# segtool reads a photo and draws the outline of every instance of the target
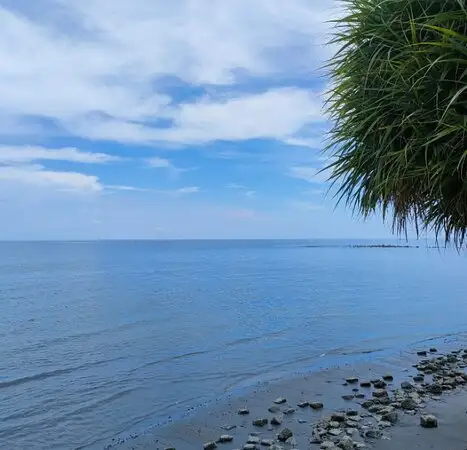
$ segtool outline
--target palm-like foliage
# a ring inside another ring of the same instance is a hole
[[[329,63],[332,85],[328,99],[328,108],[334,123],[327,150],[334,153],[332,180],[339,182],[339,195],[365,216],[382,207],[384,215],[392,214],[397,231],[404,231],[410,222],[435,230],[436,234],[443,233],[446,240],[453,239],[459,245],[463,243],[467,227],[467,7],[464,0],[344,0],[347,16],[337,21],[333,44],[338,44],[339,52]]]

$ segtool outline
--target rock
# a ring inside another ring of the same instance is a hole
[[[257,448],[255,444],[248,444],[248,443],[243,446],[243,450],[256,450],[256,448]]]
[[[354,395],[343,395],[342,398],[347,401],[350,401],[354,399],[355,398]]]
[[[372,393],[373,397],[377,398],[379,399],[384,397],[388,397],[388,392],[385,390],[381,389],[377,389]]]
[[[337,446],[342,449],[345,450],[353,450],[354,448],[354,444],[353,439],[348,436],[346,436],[341,439],[340,440]]]
[[[345,422],[346,417],[345,413],[336,412],[338,413],[333,413],[331,416],[331,421],[342,422],[340,423]]]
[[[427,356],[427,352],[425,351],[417,351],[417,355],[420,356]]]
[[[217,444],[216,443],[212,441],[204,444],[203,447],[204,450],[213,450],[217,448]]]
[[[163,450],[176,450],[176,448],[174,447],[168,447]]]
[[[301,402],[300,402],[296,405],[300,408],[304,408],[309,406],[309,402],[305,401]]]
[[[394,379],[392,374],[386,374],[383,376],[383,380],[385,381],[389,381],[387,382],[393,381],[393,379]]]
[[[370,388],[371,386],[371,382],[369,381],[363,381],[359,383],[362,388]]]
[[[411,391],[415,389],[413,385],[409,382],[405,381],[401,383],[401,388],[407,391]]]
[[[431,348],[429,349],[430,353],[436,353],[437,351],[437,349],[435,348]]]
[[[274,416],[271,420],[271,424],[277,426],[281,425],[282,423],[282,417],[280,416]]]
[[[286,403],[287,400],[285,398],[281,397],[277,398],[275,401],[274,399],[274,403],[280,405],[278,404],[282,404]]]
[[[417,375],[413,377],[414,382],[416,382],[420,383],[424,381],[424,376],[422,375]]]
[[[349,410],[344,414],[349,417],[353,417],[358,416],[358,411],[356,410]]]
[[[218,440],[219,443],[225,443],[232,442],[233,440],[233,436],[229,435],[221,435],[219,439]]]
[[[386,388],[387,384],[386,382],[382,380],[378,380],[378,381],[374,383],[374,387],[377,389],[382,389]]]
[[[263,446],[272,447],[274,444],[274,440],[270,439],[263,439],[260,444]]]
[[[366,409],[370,408],[375,403],[374,400],[367,400],[363,402],[361,406]]]
[[[383,420],[378,422],[378,426],[381,428],[389,428],[393,425],[389,422]]]
[[[272,413],[273,414],[279,413],[280,412],[280,408],[277,406],[272,406],[268,408],[268,412]]]
[[[427,386],[426,390],[430,393],[436,395],[440,395],[443,391],[443,387],[440,385],[436,383]]]
[[[396,411],[388,411],[382,415],[382,420],[390,423],[391,424],[395,424],[398,420],[398,415]]]
[[[342,430],[340,429],[334,428],[328,431],[329,436],[330,435],[333,436],[338,436],[342,434]]]
[[[293,432],[289,429],[287,428],[283,428],[285,429],[281,430],[277,437],[279,441],[284,442],[286,441],[293,436]]]
[[[330,441],[325,441],[321,443],[320,448],[321,449],[327,450],[331,449],[336,449],[334,442]]]
[[[286,415],[290,415],[294,413],[295,413],[295,409],[293,408],[288,408],[286,409],[285,409],[283,413]]]
[[[220,427],[222,429],[226,431],[229,431],[236,428],[236,425],[224,425]]]
[[[436,417],[432,415],[422,415],[420,418],[420,425],[424,428],[434,428],[438,427],[438,421]]]
[[[249,434],[247,441],[248,444],[259,444],[261,440],[258,436],[250,435]]]
[[[418,405],[416,401],[414,399],[410,398],[405,398],[401,403],[401,407],[406,410],[413,410],[417,409]]]
[[[353,384],[358,383],[359,379],[356,377],[350,377],[346,379],[346,382],[350,384]]]
[[[329,428],[340,428],[340,426],[341,422],[334,421],[330,421],[328,425],[329,425]]]
[[[361,393],[359,393],[355,395],[355,398],[358,399],[363,399],[365,398],[365,394]]]
[[[245,408],[240,408],[242,409],[239,409],[237,413],[240,415],[248,415],[250,413],[249,409]]]
[[[268,419],[264,418],[260,418],[252,421],[252,425],[258,427],[263,427],[268,424]]]
[[[379,439],[382,437],[382,433],[380,430],[376,429],[370,429],[365,432],[365,437],[371,439]]]
[[[317,402],[313,402],[309,403],[310,407],[315,410],[319,410],[323,408],[323,403]]]

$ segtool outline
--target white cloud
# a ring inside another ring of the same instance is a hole
[[[0,163],[7,164],[27,163],[40,160],[61,161],[101,164],[119,160],[121,158],[102,153],[83,152],[75,148],[60,148],[56,149],[33,146],[0,146]]]
[[[189,186],[191,187],[186,187],[177,189],[173,191],[167,191],[167,192],[172,194],[179,195],[192,194],[200,192],[200,188],[197,186]]]
[[[291,90],[269,92],[222,101],[205,101],[173,108],[169,97],[163,92],[161,81],[173,76],[193,85],[222,85],[239,83],[245,76],[264,77],[271,81],[284,75],[309,77],[328,55],[328,50],[322,46],[329,26],[325,21],[336,16],[336,0],[292,0],[273,2],[269,0],[226,0],[215,2],[208,0],[175,0],[168,2],[143,0],[43,0],[39,9],[33,2],[17,0],[8,7],[0,5],[0,58],[2,65],[0,76],[0,122],[18,123],[22,135],[43,133],[43,122],[24,122],[24,118],[38,117],[80,137],[113,141],[147,143],[164,140],[177,143],[207,142],[218,139],[244,139],[257,137],[288,138],[307,121],[315,120],[318,100],[310,97],[305,91]],[[174,130],[157,130],[153,124],[160,118],[174,120]]]
[[[307,166],[298,166],[290,168],[289,172],[289,176],[300,179],[304,180],[310,183],[320,184],[325,183],[328,181],[330,174],[330,170]]]
[[[37,187],[55,188],[61,190],[65,190],[85,192],[96,192],[101,191],[103,187],[96,176],[88,175],[75,172],[67,172],[46,170],[42,165],[24,165],[20,166],[6,166],[0,167],[0,181],[23,185],[27,185]]]
[[[207,99],[191,104],[182,104],[174,113],[174,126],[169,129],[159,131],[159,140],[168,141],[183,143],[203,143],[218,140],[242,140],[258,138],[283,139],[294,135],[308,122],[322,120],[321,109],[321,101],[319,95],[306,90],[291,88],[285,88],[268,91],[260,94],[246,95],[229,99],[224,101],[212,101]]]
[[[148,158],[146,161],[149,166],[153,168],[169,168],[173,167],[170,161],[169,160],[157,157],[151,157],[153,158]]]

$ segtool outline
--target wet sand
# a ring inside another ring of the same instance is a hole
[[[337,411],[357,410],[367,426],[377,426],[377,422],[361,406],[363,399],[344,400],[341,396],[364,394],[366,399],[371,399],[374,388],[363,388],[358,384],[347,384],[345,380],[353,375],[361,380],[379,379],[389,373],[395,378],[388,383],[387,390],[390,391],[400,387],[402,381],[410,380],[418,371],[411,366],[419,361],[420,357],[413,350],[369,363],[327,369],[289,380],[264,384],[242,396],[220,400],[198,411],[187,419],[158,428],[115,447],[122,449],[164,450],[170,448],[181,450],[202,449],[205,443],[218,440],[221,435],[232,435],[233,441],[229,443],[218,443],[217,448],[226,450],[241,449],[253,432],[263,439],[272,439],[284,449],[320,449],[320,444],[310,444],[314,425],[322,419]],[[363,438],[357,431],[352,437],[354,443],[365,444],[367,448],[374,448],[378,450],[395,449],[467,450],[467,388],[459,387],[455,391],[442,394],[439,399],[426,398],[415,415],[407,411],[398,411],[399,421],[393,426],[383,429],[381,438],[374,440]],[[268,411],[271,406],[279,407],[282,413],[290,407],[296,410],[290,414],[280,414],[283,423],[279,426],[253,427],[252,420],[260,418],[271,419],[275,414]],[[430,429],[420,428],[420,414],[435,414],[439,421],[438,428]],[[286,427],[293,432],[293,438],[285,443],[277,442],[277,434]],[[309,407],[301,408],[297,406],[300,402],[320,402],[324,404],[323,409],[316,411]],[[281,396],[287,400],[284,404],[274,405],[274,401]],[[437,355],[460,346],[439,348]],[[238,414],[240,408],[247,408],[250,414],[242,416]],[[235,426],[230,430],[223,426]],[[258,449],[267,447],[257,445]]]

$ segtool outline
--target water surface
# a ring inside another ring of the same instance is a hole
[[[431,337],[465,331],[467,320],[465,298],[467,285],[465,256],[452,251],[418,248],[349,248],[357,242],[317,241],[206,241],[22,243],[0,243],[0,448],[31,449],[103,448],[113,437],[139,433],[155,424],[179,417],[196,405],[263,380],[285,377],[335,358],[397,348]]]

